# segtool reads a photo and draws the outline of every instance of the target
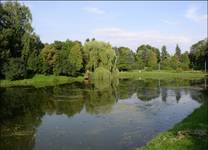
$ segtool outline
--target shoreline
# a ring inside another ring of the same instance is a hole
[[[6,87],[25,86],[43,87],[46,86],[53,86],[70,83],[77,82],[83,82],[84,80],[84,76],[82,76],[74,77],[49,75],[47,76],[39,74],[37,76],[36,74],[33,78],[29,79],[16,80],[12,81],[8,80],[0,80],[0,87]],[[166,71],[142,71],[134,70],[136,71],[126,72],[119,72],[119,79],[144,79],[159,79],[164,80],[183,79],[200,79],[204,78],[207,74],[198,71],[196,72],[184,72],[186,71],[182,72]]]
[[[183,120],[175,125],[172,129],[162,132],[157,135],[144,146],[136,149],[139,150],[164,150],[168,149],[173,150],[189,150],[202,149],[206,149],[208,146],[208,140],[207,142],[208,135],[208,120],[205,118],[208,118],[208,103],[204,102],[199,108],[197,108],[189,115]]]

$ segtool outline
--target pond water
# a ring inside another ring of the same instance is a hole
[[[0,98],[1,102],[0,109],[1,130],[0,143],[0,149],[5,150],[72,150],[130,150],[144,145],[160,132],[170,129],[177,123],[181,121],[195,109],[199,107],[202,102],[207,98],[201,90],[204,88],[204,79],[202,80],[174,80],[170,81],[156,80],[122,80],[118,81],[114,84],[109,85],[105,83],[86,84],[82,83],[75,83],[52,87],[37,88],[31,87],[0,88]]]

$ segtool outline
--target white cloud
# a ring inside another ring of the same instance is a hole
[[[93,7],[86,7],[84,8],[83,9],[83,10],[89,13],[98,14],[103,14],[106,12],[100,9],[101,8]]]
[[[175,21],[165,20],[160,20],[164,23],[170,25],[178,25],[179,23]]]
[[[193,21],[198,23],[207,21],[207,14],[198,14],[199,7],[198,9],[198,7],[194,7],[192,6],[191,8],[190,6],[186,12],[185,17]]]
[[[99,28],[101,29],[97,29],[92,32],[94,37],[99,40],[102,40],[111,42],[113,45],[118,46],[127,46],[134,50],[141,44],[150,44],[159,48],[164,44],[170,48],[172,48],[172,51],[169,52],[173,53],[174,51],[175,45],[178,44],[182,46],[182,48],[186,48],[190,45],[191,41],[188,37],[181,35],[175,36],[177,35],[168,35],[161,33],[162,32],[152,30],[137,32],[128,31],[120,28]]]

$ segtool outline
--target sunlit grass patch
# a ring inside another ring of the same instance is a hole
[[[1,80],[0,82],[0,86],[3,87],[21,86],[31,86],[38,87],[49,86],[53,86],[68,83],[77,82],[81,82],[83,81],[83,77],[79,76],[80,77],[74,77],[60,76],[56,76],[52,75],[48,76],[42,75],[35,75],[33,78],[29,79],[17,80],[13,81],[7,80]]]

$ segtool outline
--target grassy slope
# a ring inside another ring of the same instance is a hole
[[[178,73],[174,71],[140,71],[142,72],[138,71],[134,71],[130,72],[121,72],[119,73],[119,77],[123,79],[128,78],[136,79],[138,78],[149,79],[147,78],[156,79],[178,79],[176,78],[185,79],[194,79],[201,78],[205,77],[206,74],[201,72],[190,72],[186,71]]]
[[[31,79],[26,79],[13,81],[5,80],[1,80],[0,83],[0,87],[4,87],[21,86],[32,86],[36,87],[51,86],[58,85],[62,84],[75,82],[79,82],[83,81],[83,77],[74,77],[58,76],[51,75],[49,76],[40,75],[36,75]]]
[[[181,122],[177,124],[176,124],[174,128],[168,131],[162,133],[157,136],[145,146],[139,149],[140,150],[191,150],[204,150],[208,148],[208,107],[207,103],[201,106],[201,107],[197,109],[190,115]]]

